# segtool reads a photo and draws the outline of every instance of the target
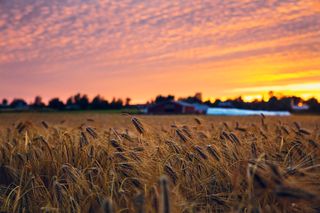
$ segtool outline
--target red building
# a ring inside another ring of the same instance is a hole
[[[197,112],[194,105],[184,102],[178,101],[167,101],[165,102],[159,103],[150,105],[147,109],[147,113],[150,114],[193,114]]]

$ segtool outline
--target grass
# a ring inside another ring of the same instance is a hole
[[[319,149],[320,143],[320,118],[311,116],[273,117],[237,117],[175,116],[138,116],[91,113],[9,113],[0,115],[0,211],[5,212],[319,212],[320,179]]]

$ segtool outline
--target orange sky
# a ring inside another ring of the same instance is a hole
[[[92,97],[98,93],[106,98],[119,97],[124,98],[130,96],[135,103],[149,100],[159,94],[173,94],[177,97],[191,95],[202,91],[204,98],[233,97],[244,95],[247,101],[265,96],[270,89],[284,95],[298,95],[305,98],[314,97],[320,98],[320,4],[318,0],[271,0],[265,1],[243,0],[218,1],[214,0],[173,1],[123,0],[77,0],[57,1],[35,0],[0,1],[0,98],[10,98],[20,97],[31,101],[37,94],[47,99],[58,96],[64,99],[78,92],[85,93]]]

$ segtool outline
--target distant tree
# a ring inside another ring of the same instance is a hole
[[[123,107],[123,103],[122,99],[117,99],[113,98],[112,102],[110,104],[110,108],[113,109],[121,109]]]
[[[243,102],[243,100],[242,96],[240,96],[235,99],[236,102],[241,102],[239,103]]]
[[[213,104],[214,107],[220,106],[219,105],[222,101],[220,99],[216,99],[214,103]]]
[[[65,107],[64,103],[62,101],[61,102],[59,98],[54,98],[50,100],[48,106],[48,107],[53,109],[60,110],[64,109]]]
[[[269,91],[268,94],[269,99],[272,99],[270,98],[275,97],[275,95],[273,91]]]
[[[313,98],[310,99],[306,101],[306,104],[309,105],[311,113],[312,112],[314,112],[319,113],[320,111],[320,104],[317,99]]]
[[[203,104],[202,97],[202,93],[197,93],[193,96],[191,96],[184,98],[179,98],[180,101],[182,101],[193,104],[196,103]]]
[[[131,98],[126,98],[125,105],[126,106],[130,106]]]
[[[101,107],[102,99],[98,94],[97,96],[93,98],[92,102],[90,103],[90,107],[93,109],[100,109]]]
[[[201,92],[197,92],[194,96],[195,99],[200,103],[202,103],[202,93]]]
[[[87,95],[83,95],[82,97],[81,95],[79,100],[75,99],[76,101],[76,103],[80,108],[81,109],[85,110],[89,108],[89,100]]]
[[[75,104],[75,101],[73,96],[71,97],[69,97],[66,102],[67,107],[68,106],[71,106]]]
[[[301,97],[293,96],[292,98],[295,104],[303,103],[304,101]]]
[[[68,98],[66,103],[66,107],[69,109],[80,109],[85,110],[89,108],[89,100],[87,95],[82,95],[79,93],[77,93],[77,94],[73,96]]]
[[[99,109],[107,109],[109,105],[108,101],[104,100],[101,96],[97,95],[98,96],[94,97],[90,105],[91,108],[96,110]]]
[[[36,96],[34,102],[31,106],[35,108],[41,108],[45,107],[45,104],[42,102],[42,98],[40,96]]]
[[[7,99],[3,99],[2,102],[2,107],[7,107],[8,105],[8,100]]]
[[[117,107],[117,109],[119,109],[123,108],[124,104],[123,100],[121,99],[117,99],[116,105]]]
[[[235,100],[230,101],[234,107],[239,108],[241,109],[246,107],[246,103],[244,102],[242,97],[240,96],[234,99]]]
[[[208,106],[212,106],[214,104],[209,100],[206,101],[202,103],[206,105]]]
[[[155,100],[155,103],[159,103],[168,101],[172,101],[176,99],[175,98],[173,95],[164,96],[160,95],[158,95]]]
[[[290,111],[291,109],[291,103],[296,101],[293,101],[297,98],[295,97],[283,97],[279,99],[277,100],[279,101],[277,101],[275,109],[277,110],[281,110]],[[299,100],[298,98],[297,100]]]
[[[18,109],[27,108],[28,106],[27,102],[25,100],[21,99],[15,99],[10,103],[10,107],[13,108]]]
[[[74,99],[75,104],[79,105],[79,103],[81,99],[81,94],[79,93],[75,95],[73,99]]]
[[[270,97],[270,98],[268,102],[268,109],[266,110],[276,110],[277,108],[277,104],[278,100],[277,97],[274,96]]]

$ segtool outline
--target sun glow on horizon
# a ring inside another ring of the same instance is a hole
[[[233,89],[230,93],[237,93],[248,94],[244,96],[253,96],[249,94],[257,94],[258,93],[263,95],[263,97],[268,97],[268,93],[272,91],[274,92],[276,96],[297,96],[302,98],[306,100],[306,99],[315,98],[319,100],[320,100],[320,83],[316,82],[311,82],[307,83],[299,83],[301,84],[294,83],[296,84],[280,85],[264,86],[250,87]]]

